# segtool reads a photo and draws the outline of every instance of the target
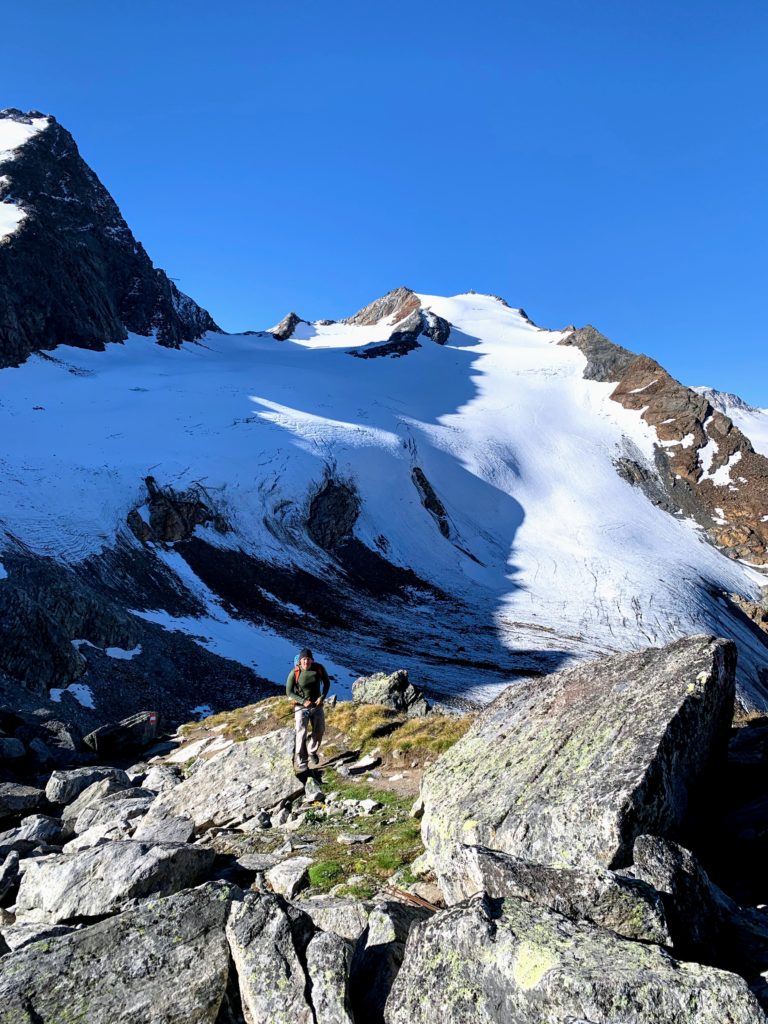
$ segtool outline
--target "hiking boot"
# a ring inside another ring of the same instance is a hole
[[[300,773],[308,770],[308,764],[305,762],[299,762],[296,767],[296,771]]]
[[[317,754],[310,754],[309,757],[309,764],[313,767],[319,766],[319,758]]]

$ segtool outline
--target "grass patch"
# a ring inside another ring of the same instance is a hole
[[[348,700],[337,704],[326,717],[334,727],[347,736],[352,746],[364,750],[373,745],[372,741],[376,740],[399,728],[405,720],[405,716],[386,707],[366,704],[358,705]]]
[[[310,866],[308,870],[309,879],[312,886],[322,891],[326,891],[343,879],[345,874],[345,868],[338,861],[332,860],[325,860],[314,863]]]
[[[456,743],[466,732],[476,717],[472,714],[456,715],[446,715],[433,713],[421,718],[412,718],[407,720],[394,732],[382,738],[378,745],[383,753],[389,753],[395,750],[399,750],[405,753],[419,753],[439,755]]]

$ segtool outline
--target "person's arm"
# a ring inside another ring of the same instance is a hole
[[[295,673],[292,669],[287,679],[286,686],[286,696],[293,701],[294,704],[298,703],[299,699],[295,689]]]
[[[327,672],[324,666],[322,666],[322,685],[321,702],[326,698],[329,691],[330,685],[330,680]]]

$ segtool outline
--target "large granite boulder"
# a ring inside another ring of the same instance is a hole
[[[153,896],[166,896],[197,883],[203,879],[213,864],[215,853],[210,849],[182,844],[150,845],[129,840],[104,843],[79,852],[27,861],[15,904],[18,918],[56,923],[75,918],[96,917],[117,912],[129,899]]]
[[[682,639],[664,648],[611,657],[579,666],[543,679],[510,686],[483,712],[471,729],[426,772],[422,784],[424,808],[422,834],[436,871],[447,878],[452,874],[456,843],[485,846],[537,863],[560,867],[621,867],[631,865],[633,840],[642,833],[668,834],[685,818],[691,789],[719,746],[725,753],[734,699],[735,646],[730,642],[702,636]]]
[[[161,899],[147,900],[137,908],[79,930],[32,943],[0,959],[0,1024],[135,1024],[215,1024],[228,978],[229,956],[223,931],[230,901],[230,888],[219,883],[211,883]]]
[[[455,868],[449,882],[440,886],[447,903],[453,904],[483,893],[493,898],[516,897],[557,912],[573,920],[585,920],[609,929],[627,938],[667,945],[672,944],[661,898],[655,888],[647,881],[625,877],[603,868],[572,869],[533,864],[515,857],[485,848],[456,845]]]
[[[168,817],[186,816],[193,820],[197,829],[202,830],[214,826],[237,825],[258,815],[261,810],[295,798],[303,792],[303,784],[296,778],[293,765],[294,731],[290,728],[282,729],[235,744],[207,761],[205,768],[173,788],[159,795],[148,812],[147,821],[155,821]]]
[[[0,783],[0,819],[24,813],[33,810],[41,803],[44,793],[35,787],[10,782],[8,783]]]
[[[358,703],[382,705],[407,714],[411,717],[421,717],[429,711],[430,707],[422,692],[409,681],[407,670],[398,670],[391,673],[379,673],[359,678],[353,683],[352,690],[353,702]]]
[[[72,802],[85,790],[95,783],[106,779],[110,779],[119,784],[126,787],[130,785],[130,780],[125,772],[121,769],[110,767],[97,767],[93,766],[53,772],[46,786],[45,793],[47,799],[53,804],[68,804]]]
[[[315,933],[311,919],[278,895],[248,893],[242,902],[233,906],[227,925],[226,934],[237,971],[244,1014],[249,1024],[353,1024],[348,1008],[347,986],[348,968],[351,957],[351,946],[338,936]]]
[[[495,900],[483,898],[443,911],[411,930],[402,966],[386,1005],[386,1024],[519,1024],[698,1024],[765,1024],[764,1014],[741,977],[709,967],[676,961],[656,945],[627,941],[600,927],[575,922],[517,899]]]
[[[119,722],[101,726],[84,736],[83,744],[100,754],[112,754],[136,747],[148,746],[156,738],[158,726],[158,713],[154,711],[143,711],[128,717]]]

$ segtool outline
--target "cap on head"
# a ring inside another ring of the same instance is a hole
[[[307,648],[303,648],[299,653],[299,661],[307,657],[311,662],[313,659],[313,655],[311,650]]]

